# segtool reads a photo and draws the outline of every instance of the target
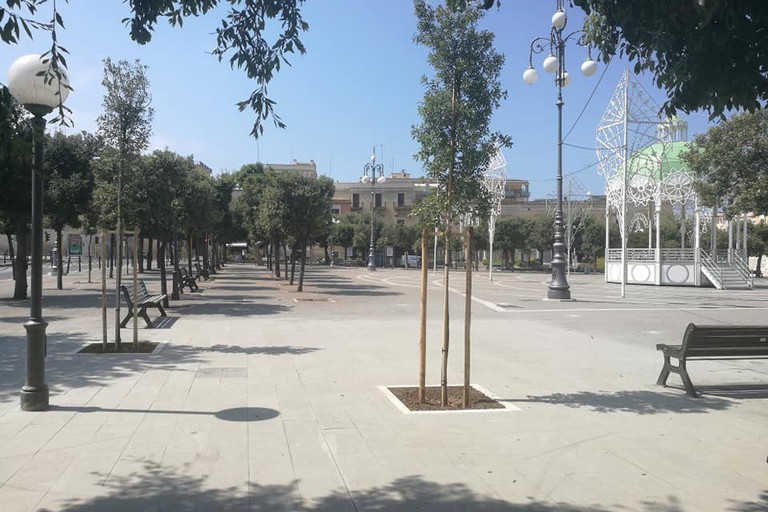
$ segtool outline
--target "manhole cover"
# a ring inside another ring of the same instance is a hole
[[[294,302],[335,302],[333,299],[325,297],[326,298],[312,297],[295,297],[293,298]]]

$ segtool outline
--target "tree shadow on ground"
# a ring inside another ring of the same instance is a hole
[[[732,401],[720,398],[706,397],[693,398],[686,395],[679,395],[646,391],[619,391],[617,392],[599,392],[557,393],[549,395],[535,396],[530,395],[524,399],[508,399],[500,401],[515,403],[528,402],[561,405],[574,408],[586,408],[600,413],[629,412],[644,415],[670,413],[705,413],[715,410],[725,410],[732,406]]]
[[[215,291],[235,291],[240,292],[249,291],[247,292],[256,291],[263,291],[272,290],[274,287],[256,285],[248,283],[244,283],[237,281],[232,281],[232,284],[222,284],[218,281],[215,287]]]
[[[494,497],[478,494],[463,483],[443,484],[429,481],[419,476],[410,476],[397,479],[383,486],[348,492],[341,489],[308,502],[301,499],[302,482],[298,480],[276,485],[263,485],[253,482],[244,482],[241,486],[212,489],[203,477],[176,474],[156,463],[146,462],[142,472],[118,477],[94,473],[91,477],[103,482],[104,496],[73,498],[57,505],[57,510],[85,512],[93,511],[166,510],[245,511],[270,512],[404,512],[417,510],[423,512],[606,512],[610,510],[633,510],[620,505],[608,508],[598,505],[583,506],[560,502],[545,502],[529,499],[519,503],[512,503]],[[649,507],[647,511],[660,509]]]
[[[250,297],[246,299],[234,300],[230,298],[223,299],[213,298],[202,303],[177,305],[172,310],[183,316],[186,315],[220,315],[238,317],[269,315],[284,313],[290,311],[291,307],[286,305],[274,304],[256,303],[257,297]]]
[[[43,316],[50,309],[90,308],[99,308],[101,305],[101,293],[79,290],[75,293],[62,293],[58,295],[44,294],[42,300]],[[22,308],[29,309],[29,303],[27,300],[3,302],[3,306]],[[114,290],[108,290],[107,296],[111,305],[114,295]],[[72,290],[65,290],[62,292],[72,292]]]
[[[741,502],[740,503],[734,502],[733,505],[728,508],[728,511],[733,512],[764,512],[768,511],[768,490],[766,490],[761,492],[757,499],[755,501]]]
[[[22,328],[24,323],[29,320],[29,315],[25,316],[18,316],[6,317],[0,318],[0,323],[17,324]],[[44,320],[49,323],[59,321],[68,320],[68,317],[51,315],[44,315]]]

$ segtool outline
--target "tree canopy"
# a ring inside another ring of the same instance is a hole
[[[768,110],[752,113],[742,113],[734,116],[728,120],[710,128],[706,133],[697,135],[689,151],[681,155],[698,178],[697,190],[702,197],[704,204],[721,208],[729,215],[741,213],[768,214],[768,140]]]
[[[585,24],[589,40],[599,49],[603,60],[608,60],[617,55],[626,56],[634,65],[635,72],[648,71],[653,74],[655,84],[667,93],[664,109],[669,116],[679,111],[687,113],[699,110],[707,110],[713,118],[732,110],[758,111],[768,98],[768,3],[762,0],[647,0],[640,2],[616,0],[573,0],[574,4],[582,8],[588,15]]]
[[[288,55],[294,53],[306,53],[299,35],[310,28],[301,16],[301,7],[305,0],[128,0],[132,15],[122,20],[128,28],[131,39],[140,44],[151,42],[153,32],[158,23],[166,20],[171,26],[182,27],[185,19],[192,17],[206,16],[220,6],[228,6],[227,13],[215,30],[215,44],[210,52],[220,61],[227,60],[232,68],[243,70],[248,78],[255,81],[256,87],[248,97],[236,103],[240,111],[250,109],[257,115],[251,133],[255,137],[263,133],[263,122],[270,118],[277,127],[286,126],[274,110],[275,102],[268,97],[267,85],[283,64],[289,64]],[[0,6],[0,41],[9,44],[17,43],[23,31],[30,38],[39,30],[52,32],[52,46],[48,56],[54,66],[66,67],[65,49],[58,46],[55,34],[56,26],[64,27],[64,21],[55,8],[51,21],[39,21],[37,10],[47,0],[5,0],[6,7]]]
[[[433,76],[421,78],[426,90],[418,109],[422,122],[412,128],[413,138],[421,145],[416,158],[422,162],[428,176],[439,184],[440,194],[421,204],[423,220],[432,222],[438,217],[449,223],[454,221],[459,212],[465,212],[470,205],[482,211],[488,206],[481,180],[483,171],[496,147],[512,145],[510,139],[501,133],[489,131],[492,114],[507,94],[500,85],[500,75],[505,58],[493,48],[493,33],[476,28],[482,12],[475,9],[454,10],[443,7],[432,7],[423,0],[416,0],[414,4],[419,29],[413,40],[429,49],[428,61],[434,70]],[[426,209],[438,210],[430,213]]]

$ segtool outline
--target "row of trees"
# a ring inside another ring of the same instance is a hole
[[[285,276],[290,275],[290,283],[294,285],[296,264],[300,265],[297,291],[303,291],[303,287],[307,248],[318,243],[327,247],[332,222],[331,211],[334,183],[329,177],[314,178],[294,173],[269,173],[261,163],[243,167],[235,176],[244,193],[234,205],[251,240],[260,241],[266,245],[268,257],[267,265],[272,269],[276,277],[281,277],[280,264],[280,254],[285,255]]]

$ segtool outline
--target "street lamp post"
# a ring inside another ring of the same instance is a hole
[[[26,55],[13,62],[9,69],[7,83],[11,93],[33,116],[31,121],[34,131],[34,151],[33,156],[31,225],[30,318],[24,325],[26,332],[26,375],[20,398],[21,409],[27,411],[40,411],[49,408],[49,390],[45,380],[46,334],[47,324],[42,317],[42,292],[43,204],[44,192],[42,175],[44,155],[45,116],[66,99],[69,91],[65,76],[60,72],[59,77],[50,67],[50,61],[38,55]]]
[[[571,300],[571,294],[566,275],[566,262],[563,223],[562,126],[562,108],[564,103],[562,97],[562,88],[569,84],[570,78],[565,66],[565,49],[568,42],[573,41],[580,46],[587,46],[588,50],[588,57],[581,66],[582,73],[586,76],[592,76],[597,69],[595,61],[591,57],[591,52],[584,39],[584,30],[579,30],[563,35],[567,22],[567,16],[563,7],[563,0],[557,0],[557,9],[551,20],[552,24],[549,35],[534,38],[530,45],[529,64],[523,75],[523,80],[530,85],[538,81],[538,76],[532,64],[533,55],[549,51],[543,63],[544,70],[555,74],[555,82],[558,92],[556,105],[558,112],[557,151],[557,199],[555,215],[555,230],[553,246],[552,269],[552,278],[549,285],[547,298],[555,300]]]
[[[375,207],[375,183],[384,183],[386,180],[383,164],[376,164],[375,147],[369,163],[365,164],[363,170],[363,175],[359,181],[364,184],[371,183],[371,218],[370,223],[371,230],[367,269],[370,271],[376,271],[374,241],[374,229]]]

